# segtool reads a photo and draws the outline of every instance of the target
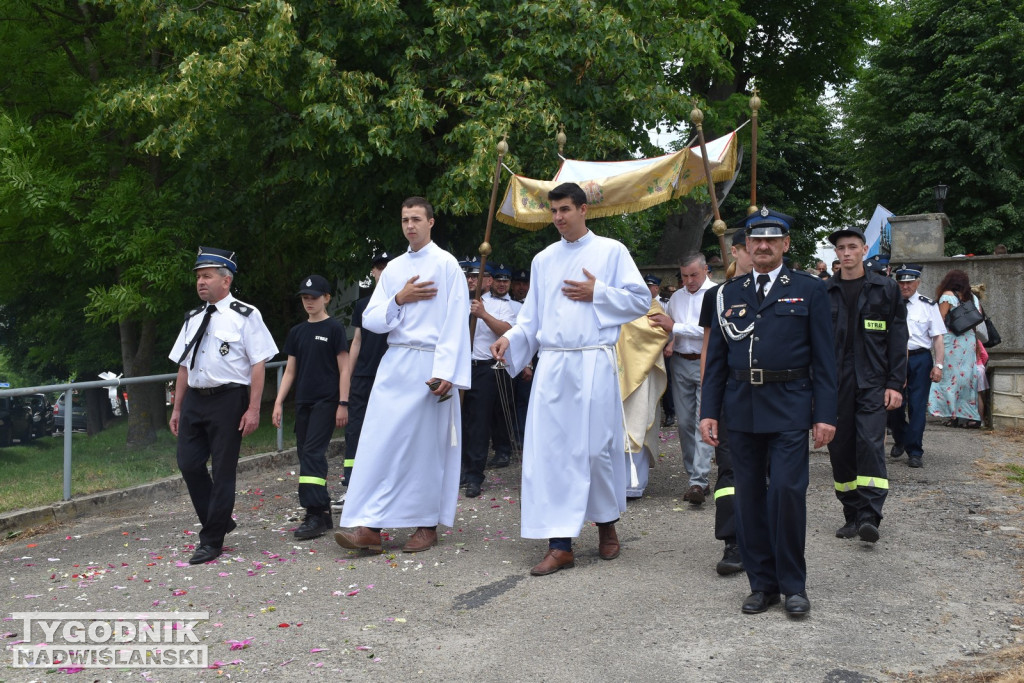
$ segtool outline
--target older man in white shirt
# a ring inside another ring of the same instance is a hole
[[[700,408],[700,360],[703,341],[703,328],[699,325],[700,311],[706,291],[715,285],[707,276],[707,263],[702,253],[684,255],[679,263],[680,275],[680,288],[672,295],[667,307],[667,315],[662,314],[650,316],[652,323],[660,326],[673,335],[671,343],[673,353],[670,379],[677,420],[678,433],[685,467],[690,476],[688,489],[684,496],[693,506],[701,505],[710,493],[709,480],[713,448],[702,441],[697,418]]]

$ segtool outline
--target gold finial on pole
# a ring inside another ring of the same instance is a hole
[[[751,215],[757,212],[757,154],[758,130],[758,112],[761,106],[761,99],[758,95],[758,90],[755,86],[751,92],[749,103],[751,110],[751,137],[752,141],[751,148],[751,195],[750,204],[747,209],[747,216]]]
[[[565,133],[565,124],[559,124],[559,131],[556,135],[556,141],[558,145],[558,151],[559,155],[562,155],[564,150],[564,146],[567,140],[567,137]]]
[[[713,180],[702,126],[704,119],[704,114],[700,109],[695,99],[690,115],[690,120],[696,126],[708,190],[715,219],[712,225],[712,231],[718,238],[723,264],[727,267],[730,257],[730,252],[726,249],[724,237],[727,227],[725,223],[721,218]]]

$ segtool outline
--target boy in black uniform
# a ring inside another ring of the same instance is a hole
[[[829,280],[827,286],[835,335],[835,353],[838,375],[838,419],[835,438],[829,445],[836,495],[843,507],[845,524],[835,532],[840,539],[858,537],[872,544],[878,540],[883,505],[889,488],[884,451],[887,410],[899,409],[906,380],[908,336],[906,307],[898,287],[882,270],[870,270],[864,260],[868,250],[864,234],[857,227],[834,231],[829,237],[841,262],[839,275]]]
[[[331,503],[326,484],[327,468],[326,450],[335,427],[344,427],[348,421],[349,370],[347,336],[343,325],[329,316],[326,307],[330,299],[330,287],[326,279],[318,275],[311,275],[302,281],[299,292],[309,321],[295,326],[289,332],[284,349],[288,359],[274,407],[272,421],[277,428],[281,425],[284,400],[294,383],[296,387],[295,404],[296,411],[295,430],[300,467],[299,499],[306,512],[305,520],[294,532],[295,539],[303,540],[319,537],[332,528]]]

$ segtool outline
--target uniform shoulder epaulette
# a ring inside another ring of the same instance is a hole
[[[798,275],[803,276],[814,279],[820,280],[821,278],[817,275],[812,274],[806,271],[800,270],[791,270],[790,273],[794,275]]]
[[[255,310],[254,307],[236,300],[231,302],[230,305],[230,309],[246,317],[250,316],[253,311]]]
[[[184,317],[186,321],[190,319],[196,315],[203,312],[206,308],[206,304],[202,304],[193,309],[186,312]]]
[[[919,299],[930,305],[934,305],[935,302],[933,300],[926,296],[921,294],[918,294]]]

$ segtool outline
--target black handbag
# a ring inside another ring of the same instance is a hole
[[[975,305],[972,299],[960,303],[956,308],[952,308],[947,314],[947,321],[946,326],[954,335],[961,335],[972,329],[984,321],[984,316]]]
[[[984,317],[984,325],[986,328],[988,340],[982,343],[985,348],[993,348],[1001,343],[1001,338],[994,324],[986,314]]]

